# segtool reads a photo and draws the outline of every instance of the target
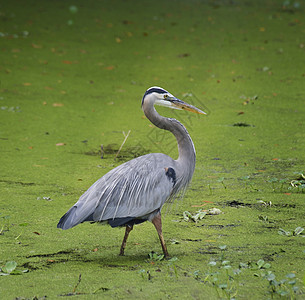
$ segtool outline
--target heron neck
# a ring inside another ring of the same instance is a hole
[[[195,150],[193,142],[184,125],[175,119],[169,118],[164,117],[158,114],[153,105],[150,107],[143,107],[144,112],[147,118],[156,126],[161,129],[167,130],[171,132],[175,137],[177,141],[178,145],[178,149],[179,155],[178,159],[176,160],[182,168],[190,171],[192,176],[195,167],[196,155]]]

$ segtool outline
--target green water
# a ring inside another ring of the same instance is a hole
[[[0,268],[8,261],[15,261],[19,270],[28,269],[27,274],[0,276],[0,294],[3,299],[65,298],[72,294],[79,299],[131,298],[170,299],[263,299],[280,298],[281,289],[287,299],[304,299],[305,253],[304,233],[291,234],[298,227],[305,228],[304,215],[305,188],[292,186],[290,182],[304,174],[305,120],[305,72],[303,64],[305,53],[304,3],[282,7],[282,1],[113,1],[40,1],[8,1],[0,4],[0,147],[1,152],[0,205]],[[210,112],[207,117],[159,108],[161,114],[176,118],[186,125],[196,147],[197,161],[192,183],[183,200],[163,209],[163,230],[169,253],[176,261],[149,259],[151,251],[162,253],[155,229],[149,222],[136,226],[130,235],[124,257],[117,256],[125,230],[84,223],[66,232],[55,228],[58,220],[89,186],[113,167],[136,156],[152,152],[163,152],[175,158],[177,153],[174,137],[150,126],[140,107],[142,97],[146,89],[155,85],[161,86],[180,98]],[[197,223],[183,221],[183,211],[195,212],[214,207],[222,211],[221,215],[207,215]],[[272,271],[278,281],[285,279],[287,274],[295,274],[296,283],[277,285],[263,276]],[[129,129],[130,134],[117,159],[116,154]],[[271,266],[258,268],[256,263],[261,259]],[[279,234],[281,228],[292,235]],[[241,271],[238,276],[233,273],[237,268]],[[296,293],[288,289],[297,286]],[[217,266],[208,266],[212,260]]]

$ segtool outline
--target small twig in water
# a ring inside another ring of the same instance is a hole
[[[131,131],[130,129],[126,135],[124,131],[123,130],[123,134],[125,138],[118,151],[114,159],[115,160],[116,160],[120,152],[128,137]]]
[[[212,195],[212,189],[210,185],[211,184],[208,184],[208,188],[209,188],[210,195]]]
[[[104,155],[104,148],[102,143],[101,148],[101,159],[103,159]]]
[[[95,294],[100,291],[102,290],[104,292],[109,290],[109,288],[101,287],[98,288],[92,293]]]
[[[76,290],[78,287],[81,281],[81,274],[79,274],[78,282],[76,284],[72,292],[72,294],[75,294]]]

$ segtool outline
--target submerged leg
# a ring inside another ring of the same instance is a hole
[[[123,256],[124,254],[124,252],[127,240],[128,237],[130,232],[133,228],[133,226],[127,225],[126,226],[125,233],[123,241],[121,246],[119,255]]]
[[[169,255],[167,251],[167,248],[163,237],[162,230],[162,226],[161,215],[159,212],[152,220],[152,222],[154,225],[158,233],[162,248],[163,252],[165,257],[168,257]]]

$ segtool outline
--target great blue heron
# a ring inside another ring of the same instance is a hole
[[[57,228],[68,229],[84,221],[99,222],[107,222],[113,227],[126,226],[124,238],[120,250],[120,255],[124,255],[127,238],[134,225],[148,220],[152,222],[157,230],[165,258],[168,254],[162,232],[161,209],[165,202],[170,201],[180,192],[184,191],[190,182],[194,172],[196,156],[195,149],[192,140],[185,127],[176,119],[160,116],[154,108],[155,104],[178,109],[182,109],[201,114],[206,114],[199,109],[178,99],[167,91],[159,87],[151,87],[145,93],[142,100],[142,108],[146,117],[157,127],[170,131],[177,139],[179,155],[177,161],[162,153],[153,153],[138,157],[115,168],[96,181],[80,198],[59,221]]]

